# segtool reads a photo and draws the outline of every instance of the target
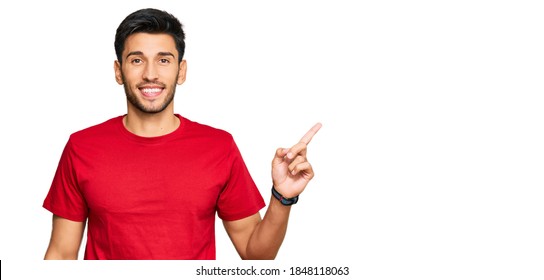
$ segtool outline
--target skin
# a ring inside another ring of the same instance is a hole
[[[166,34],[135,33],[127,38],[122,56],[124,62],[114,61],[115,80],[124,87],[127,97],[127,114],[124,120],[125,127],[134,134],[146,137],[154,137],[168,134],[179,127],[179,119],[174,115],[173,100],[176,86],[184,83],[186,77],[187,65],[185,59],[178,63],[178,55],[173,38]],[[275,259],[285,237],[291,206],[284,206],[271,195],[268,209],[262,219],[259,212],[246,218],[234,221],[223,221],[224,227],[238,253],[242,259]],[[285,197],[294,197],[302,193],[315,174],[306,157],[308,144],[321,127],[319,122],[307,132],[298,143],[289,148],[278,148],[272,161],[272,177],[275,188]],[[86,222],[76,222],[53,215],[51,239],[44,259],[77,259]]]

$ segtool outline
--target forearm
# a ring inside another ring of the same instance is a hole
[[[276,198],[272,197],[271,198],[269,206],[261,222],[257,226],[248,243],[246,254],[248,259],[274,259],[278,252],[284,239],[286,233],[291,206],[283,206]]]
[[[78,252],[64,252],[50,247],[46,252],[44,259],[45,260],[77,260],[78,256]]]
[[[53,220],[51,237],[44,259],[47,260],[74,260],[78,258],[78,254],[82,239],[85,226],[85,222],[76,222],[54,215],[53,216]]]

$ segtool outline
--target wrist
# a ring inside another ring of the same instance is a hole
[[[288,198],[285,197],[275,189],[274,184],[272,187],[272,194],[282,205],[286,206],[290,206],[297,203],[299,198],[298,194],[296,197]]]

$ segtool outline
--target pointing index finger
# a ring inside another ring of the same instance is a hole
[[[322,124],[321,123],[317,123],[301,138],[300,142],[307,144],[305,145],[309,144],[313,137],[319,130],[322,126]]]

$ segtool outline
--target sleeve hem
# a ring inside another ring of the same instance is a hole
[[[218,213],[218,217],[223,220],[228,221],[232,221],[239,220],[245,218],[246,218],[257,213],[264,208],[265,205],[264,202],[259,205],[249,210],[237,213],[231,214],[223,214],[223,215]]]
[[[60,217],[76,222],[85,222],[87,217],[84,215],[76,215],[68,213],[65,212],[58,209],[56,209],[50,205],[48,205],[44,203],[42,207],[49,211],[53,214]]]

